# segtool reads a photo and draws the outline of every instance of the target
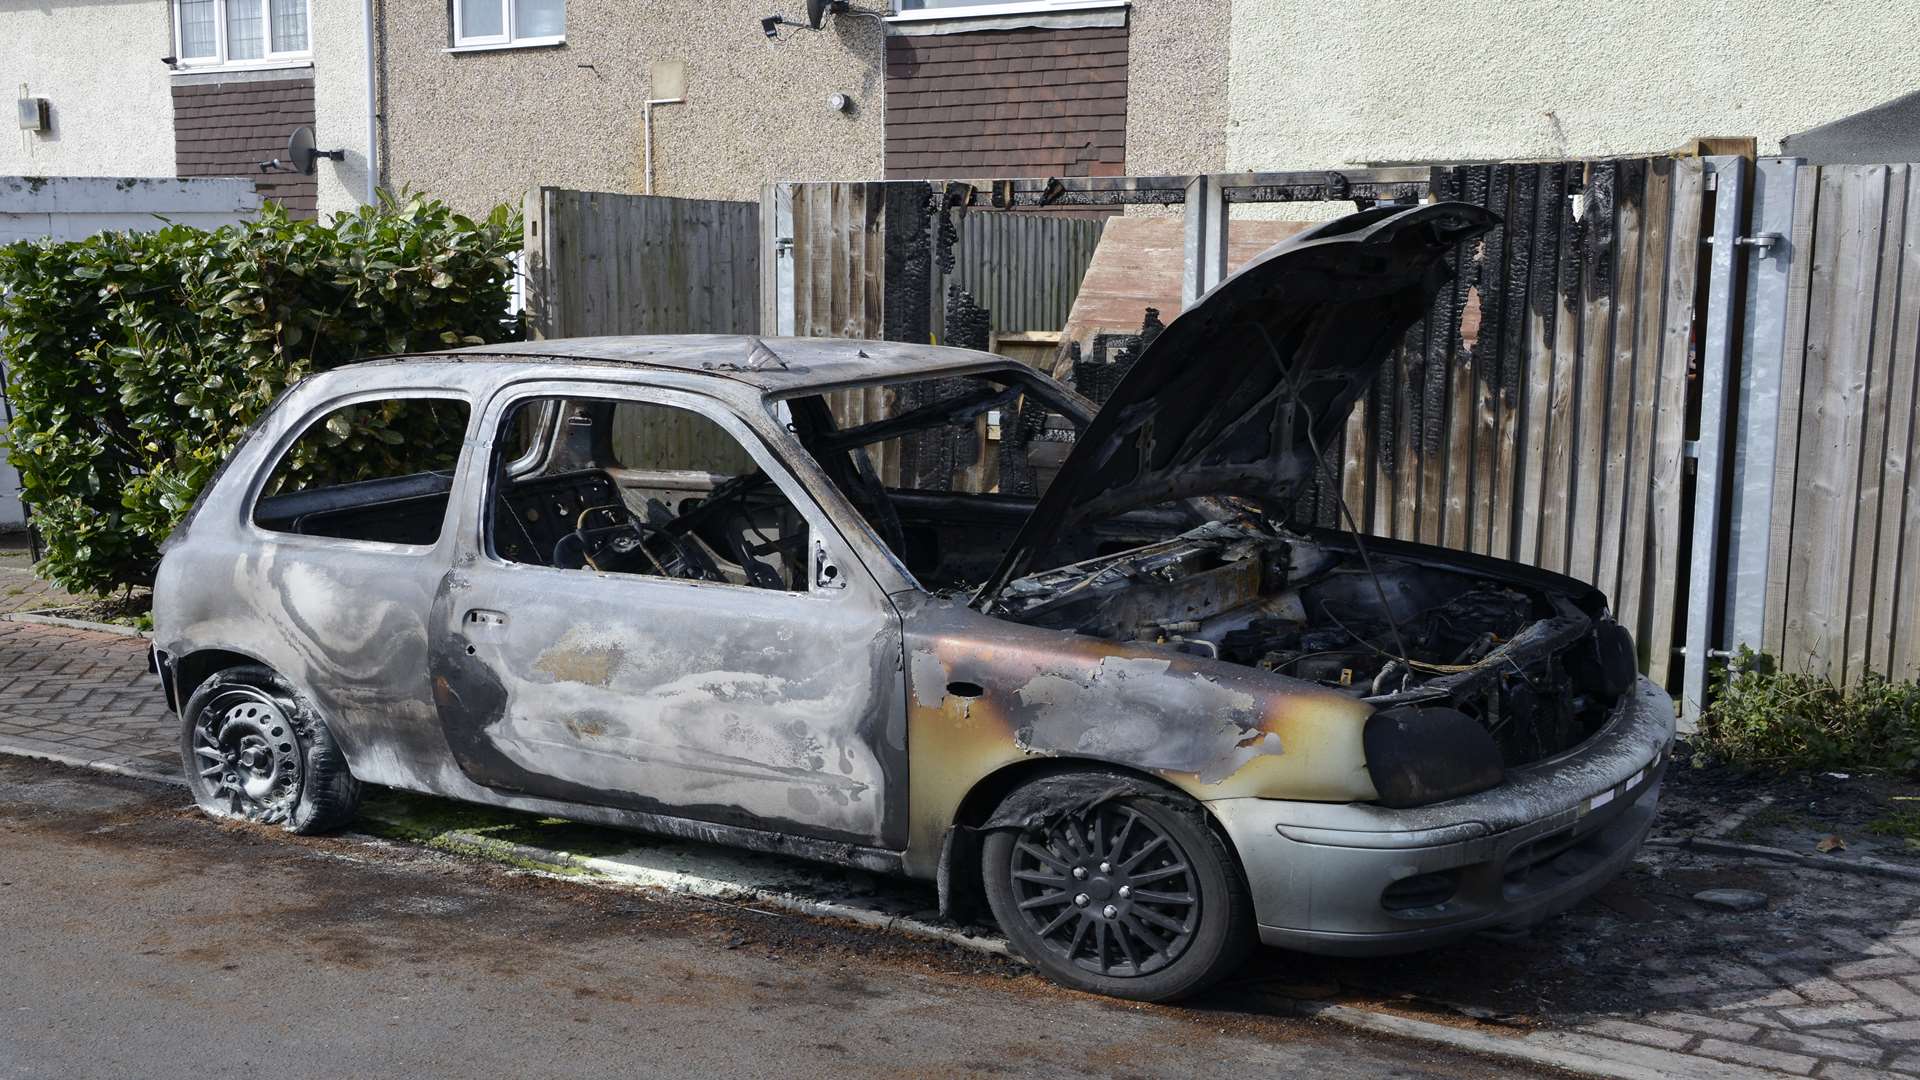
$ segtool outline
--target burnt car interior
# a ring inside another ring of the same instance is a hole
[[[543,398],[518,403],[505,419],[490,474],[488,538],[497,557],[522,564],[724,583],[796,592],[807,591],[808,526],[804,518],[732,435],[707,416],[686,408],[652,402]]]
[[[521,564],[649,575],[793,591],[807,591],[808,524],[734,437],[706,416],[688,409],[648,402],[543,398],[522,402],[505,421],[490,475],[488,537],[497,557]],[[293,534],[414,545],[433,545],[442,529],[469,410],[466,402],[439,398],[394,398],[344,406],[314,421],[279,461],[254,509],[254,523],[265,529]]]

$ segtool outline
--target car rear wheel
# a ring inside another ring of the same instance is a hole
[[[197,804],[210,815],[276,825],[297,833],[318,833],[341,827],[354,817],[362,793],[321,716],[280,677],[264,667],[233,668],[213,675],[194,692],[183,714],[181,749],[187,779]]]
[[[1246,956],[1251,938],[1251,905],[1230,851],[1206,823],[1202,809],[1180,796],[1132,794],[1038,816],[1039,824],[991,831],[983,847],[983,881],[989,903],[1003,931],[1019,952],[1053,981],[1087,991],[1135,1000],[1166,1001],[1193,994],[1230,973]]]

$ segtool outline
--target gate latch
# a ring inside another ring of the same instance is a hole
[[[1751,236],[1735,238],[1735,246],[1747,245],[1756,248],[1763,257],[1775,254],[1775,248],[1783,238],[1782,234],[1775,232],[1760,232]]]

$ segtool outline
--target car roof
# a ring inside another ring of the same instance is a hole
[[[968,349],[894,342],[831,338],[760,337],[751,335],[655,335],[590,337],[513,342],[375,359],[368,364],[394,364],[499,360],[538,363],[609,364],[710,374],[730,378],[781,395],[812,388],[904,379],[962,371],[1020,366],[1011,358]]]

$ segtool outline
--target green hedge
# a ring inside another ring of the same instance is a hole
[[[1824,676],[1782,670],[1772,657],[1743,647],[1714,681],[1714,691],[1694,744],[1721,759],[1742,766],[1778,771],[1814,771],[1832,769],[1868,769],[1920,776],[1920,684],[1868,672],[1855,685],[1843,686]]]
[[[22,475],[25,498],[47,553],[38,571],[70,590],[89,592],[150,583],[160,543],[252,422],[280,393],[303,376],[375,354],[489,343],[521,335],[508,313],[513,253],[520,244],[519,222],[507,206],[476,222],[431,199],[385,200],[323,224],[295,221],[270,204],[257,221],[208,231],[173,224],[147,233],[105,233],[70,243],[26,242],[0,247],[0,343],[14,409],[9,456]],[[381,429],[378,410],[364,410],[368,430],[351,434],[377,456],[407,433]]]

